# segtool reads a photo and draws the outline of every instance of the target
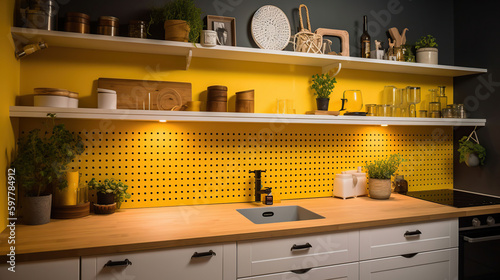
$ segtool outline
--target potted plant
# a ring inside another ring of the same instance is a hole
[[[317,106],[318,110],[328,111],[329,97],[335,87],[334,83],[337,83],[335,77],[331,76],[327,73],[322,74],[316,74],[312,76],[312,84],[310,88],[314,91],[314,95],[316,95]]]
[[[399,154],[391,154],[388,158],[380,160],[376,160],[371,163],[366,162],[365,167],[369,176],[369,194],[371,198],[378,199],[388,199],[391,194],[391,176],[393,176],[402,162],[405,161]]]
[[[102,182],[97,182],[96,178],[92,178],[88,185],[90,189],[96,190],[97,196],[97,205],[94,205],[94,212],[101,214],[110,214],[121,207],[121,203],[126,199],[128,199],[132,196],[127,192],[128,187],[127,185],[119,181],[112,178],[110,179],[106,179]],[[116,208],[112,206],[116,205]]]
[[[35,225],[48,223],[50,220],[52,201],[52,195],[57,189],[62,190],[68,186],[66,174],[67,170],[67,166],[76,156],[81,154],[84,150],[84,146],[80,136],[74,135],[65,128],[64,124],[53,126],[52,132],[42,136],[40,129],[31,130],[27,135],[23,136],[18,139],[18,149],[17,156],[11,165],[16,171],[21,189],[25,197],[23,207],[23,222],[26,224]],[[55,115],[48,114],[52,119]]]
[[[163,23],[165,30],[165,40],[187,42],[189,41],[195,43],[197,42],[203,27],[203,21],[201,17],[202,11],[196,7],[193,0],[174,0],[166,3],[164,6],[152,9],[150,16],[150,20],[149,25]]]
[[[463,136],[459,141],[459,146],[458,151],[460,154],[459,162],[461,163],[465,162],[468,167],[474,167],[480,165],[484,165],[484,161],[486,157],[486,149],[481,145],[477,142],[471,141],[471,137]]]
[[[437,50],[438,45],[435,38],[431,35],[427,35],[420,38],[421,39],[416,42],[416,58],[418,63],[437,64],[438,64],[438,48]]]

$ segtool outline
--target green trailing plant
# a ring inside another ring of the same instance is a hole
[[[468,136],[463,136],[459,141],[459,145],[458,152],[460,153],[459,162],[460,163],[462,163],[467,162],[469,154],[475,153],[478,157],[480,161],[480,165],[484,165],[484,163],[486,156],[486,149],[481,145],[477,143],[470,140]]]
[[[403,50],[404,60],[407,62],[415,62],[416,59],[414,54],[412,50],[413,46],[409,45],[401,45],[401,47]]]
[[[102,182],[97,182],[96,178],[92,178],[88,184],[89,188],[101,193],[106,194],[114,194],[114,200],[117,204],[117,208],[120,208],[121,204],[125,199],[128,199],[132,196],[126,191],[129,187],[125,184],[119,181],[112,178],[110,179],[106,179]]]
[[[316,74],[312,76],[312,84],[310,88],[314,91],[314,95],[316,95],[318,99],[319,98],[329,98],[330,95],[335,87],[335,83],[337,83],[335,77],[330,76],[327,72],[323,74]]]
[[[396,172],[402,162],[407,161],[401,155],[397,154],[392,154],[387,158],[379,160],[376,160],[370,163],[367,161],[365,167],[369,175],[369,178],[376,179],[390,179]]]
[[[84,150],[84,145],[80,136],[74,135],[65,128],[64,124],[55,125],[55,114],[48,114],[52,121],[52,132],[42,133],[40,129],[36,129],[29,131],[26,135],[19,137],[17,144],[17,155],[11,166],[16,169],[16,173],[21,187],[27,196],[39,196],[49,194],[54,192],[56,188],[63,189],[67,187],[67,182],[66,173],[68,170],[68,165],[78,155],[82,154]],[[50,127],[46,130],[50,131]]]
[[[203,26],[202,13],[201,9],[196,7],[193,0],[174,0],[167,3],[161,7],[157,7],[152,9],[150,15],[150,20],[148,28],[148,34],[149,32],[149,27],[154,24],[163,24],[167,20],[183,20],[187,22],[190,28],[189,41],[193,43],[198,42],[199,37],[201,33]]]
[[[438,46],[437,42],[436,44],[436,38],[431,35],[426,35],[428,36],[423,36],[416,42],[416,46],[415,47],[417,50],[421,48],[437,48]]]

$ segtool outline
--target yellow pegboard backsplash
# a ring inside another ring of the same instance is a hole
[[[94,177],[99,180],[112,177],[127,183],[132,198],[123,203],[122,207],[129,208],[221,203],[253,201],[253,174],[248,174],[249,170],[266,169],[263,178],[263,185],[279,191],[283,199],[322,197],[332,196],[334,174],[346,170],[352,170],[368,161],[394,153],[401,153],[407,160],[398,171],[408,180],[410,190],[453,188],[453,132],[451,127],[398,127],[292,124],[275,123],[263,124],[170,122],[166,123],[146,122],[78,120],[57,120],[65,123],[69,129],[81,135],[86,145],[86,150],[73,166],[82,172],[81,182],[87,182]],[[20,127],[23,132],[40,126],[40,120],[23,120]]]

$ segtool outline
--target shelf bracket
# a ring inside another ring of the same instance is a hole
[[[334,69],[338,69],[333,71],[334,73],[334,74],[330,76],[334,77],[337,76],[341,70],[342,66],[343,65],[340,62],[336,63],[325,66],[322,67],[322,73],[324,74],[329,72],[333,70]]]
[[[188,54],[186,56],[186,70],[190,70],[189,69],[191,63],[192,57],[192,51],[193,50],[189,49]]]

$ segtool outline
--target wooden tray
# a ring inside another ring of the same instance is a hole
[[[143,80],[113,79],[106,78],[98,78],[98,88],[115,90],[117,93],[117,109],[157,110],[173,110],[179,109],[188,102],[192,100],[192,87],[190,83],[155,81]]]
[[[53,207],[51,213],[51,218],[58,219],[70,219],[84,217],[89,215],[90,213],[90,202],[89,202],[81,204],[64,206]]]
[[[311,115],[330,115],[337,116],[341,113],[338,111],[327,111],[317,110],[315,111],[307,111],[306,114]]]

